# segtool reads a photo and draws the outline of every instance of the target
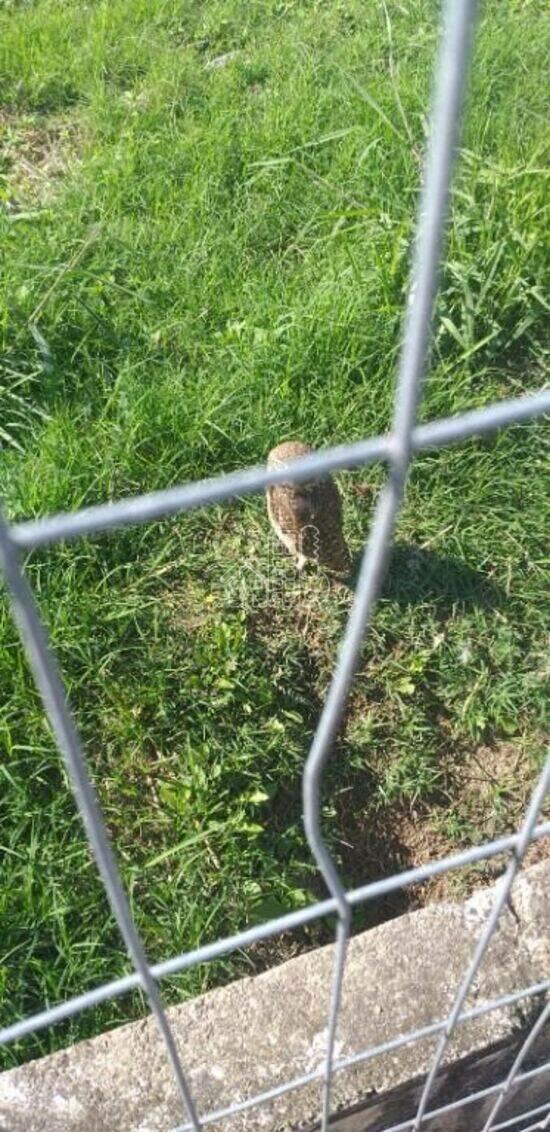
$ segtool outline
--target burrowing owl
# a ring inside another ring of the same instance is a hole
[[[339,491],[332,479],[328,477],[321,479],[312,479],[301,484],[281,483],[267,487],[267,508],[270,521],[278,537],[295,558],[298,570],[302,570],[308,559],[339,573],[347,572],[351,564],[342,529],[342,506]],[[312,452],[309,446],[297,441],[287,441],[270,450],[267,462],[268,468],[283,467],[291,464],[293,460]]]

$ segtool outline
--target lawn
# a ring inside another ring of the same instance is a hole
[[[388,429],[439,14],[431,0],[250,0],[114,0],[81,4],[74,0],[12,1],[0,13],[2,325],[0,490],[12,520],[80,506],[261,462],[276,442],[296,436],[320,447]],[[150,956],[158,960],[323,895],[301,826],[300,776],[352,594],[313,569],[299,577],[272,540],[262,497],[256,498],[34,553],[27,568],[60,661],[135,916]],[[399,525],[396,548],[327,777],[324,826],[347,884],[355,884],[514,828],[542,759],[548,571],[545,567],[545,469],[542,424],[531,424],[417,459]],[[550,34],[543,1],[483,4],[422,419],[445,415],[541,387],[545,370],[545,73]],[[1,764],[0,982],[5,1022],[125,973],[129,964],[91,859],[67,782],[4,602],[0,606]],[[330,923],[162,983],[172,1002],[331,937]],[[138,995],[99,1008],[7,1050],[4,1065],[57,1048],[143,1012]],[[347,536],[355,555],[364,543],[383,468],[340,476]],[[493,864],[410,894],[410,905],[460,893],[495,871]],[[402,910],[394,900],[356,914],[361,928]]]

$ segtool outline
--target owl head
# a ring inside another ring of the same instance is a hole
[[[314,450],[308,445],[300,441],[291,440],[283,442],[275,447],[269,452],[267,460],[267,468],[272,469],[281,468],[292,464],[292,462],[304,456],[312,454]],[[302,487],[312,486],[319,482],[317,478],[312,477],[312,479],[302,483]]]

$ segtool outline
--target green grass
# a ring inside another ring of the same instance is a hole
[[[123,0],[82,4],[41,0],[4,4],[0,22],[2,247],[1,491],[12,520],[75,507],[260,462],[276,441],[297,436],[321,447],[388,428],[437,29],[437,6],[424,0],[390,4],[393,77],[383,5],[354,0],[345,3]],[[333,664],[351,594],[313,572],[299,580],[272,543],[261,498],[35,553],[27,567],[62,667],[134,913],[150,955],[157,959],[299,905],[323,892],[302,834],[300,775]],[[388,581],[374,621],[327,781],[324,825],[348,884],[511,828],[543,756],[545,658],[545,467],[540,423],[422,457],[414,466]],[[542,2],[491,3],[483,7],[423,417],[447,414],[540,387],[544,380],[545,70],[549,33]],[[4,603],[0,611],[2,715],[0,978],[5,1022],[126,972],[127,960],[92,863],[64,774]],[[171,1002],[327,937],[317,929],[162,984]],[[48,1051],[141,1012],[138,997],[106,1005],[8,1050],[5,1064]],[[382,468],[342,477],[348,539],[357,554],[366,535]],[[399,902],[358,913],[359,927],[400,910]],[[226,52],[236,52],[224,67],[207,64]]]

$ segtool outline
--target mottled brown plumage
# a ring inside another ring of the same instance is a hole
[[[297,560],[297,568],[302,569],[308,559],[339,573],[344,573],[349,570],[350,560],[342,529],[342,504],[337,486],[330,477],[320,479],[316,478],[301,484],[283,483],[267,487],[267,506],[270,522],[278,537]],[[313,451],[309,446],[297,441],[287,441],[272,449],[268,456],[268,468],[289,466],[292,461]]]

